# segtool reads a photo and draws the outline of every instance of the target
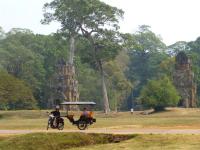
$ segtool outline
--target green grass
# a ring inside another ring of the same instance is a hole
[[[132,115],[128,112],[113,113],[106,115],[100,112],[95,112],[95,118],[97,118],[97,122],[89,128],[160,128],[187,129],[200,129],[200,109],[167,109],[169,111],[156,113],[148,115],[142,115],[141,112],[136,112]],[[32,111],[0,111],[0,129],[29,129],[42,130],[46,128],[47,121],[48,117],[46,111],[34,110]],[[65,119],[65,129],[77,129],[76,127],[71,125],[67,119]],[[75,113],[77,117],[81,113]]]
[[[0,150],[69,150],[67,149],[74,150],[102,150],[106,149],[111,150],[122,150],[120,149],[127,150],[200,150],[200,135],[171,135],[165,134],[167,135],[151,134],[138,134],[126,136],[119,135],[101,134],[95,134],[73,133],[32,133],[34,134],[19,135],[15,135],[3,137],[0,138]],[[123,141],[116,143],[114,141],[119,138],[123,139]]]
[[[102,144],[98,145],[90,146],[80,148],[72,148],[72,150],[101,150],[105,149],[110,150],[153,150],[199,150],[200,148],[200,135],[157,135],[153,134],[145,135],[139,134],[141,135],[135,135],[135,137],[129,140],[118,143]]]
[[[172,149],[181,149],[185,150],[192,149],[196,150],[200,149],[200,135],[182,135],[184,134],[170,135],[146,134],[132,135],[132,139],[118,143],[111,143],[112,136],[108,136],[97,134],[66,133],[57,133],[38,133],[23,135],[0,135],[0,150],[26,150],[44,150],[42,149],[48,150],[52,149],[54,150],[58,149],[62,150],[66,150],[70,148],[76,150],[76,149],[97,150],[109,149],[114,150],[124,149],[125,150],[141,150],[145,149],[149,150]],[[123,129],[146,128],[144,129],[153,128],[161,128],[184,129],[200,129],[200,109],[173,109],[171,108],[164,112],[155,113],[148,115],[142,115],[141,112],[136,112],[132,115],[128,112],[113,113],[106,115],[100,112],[96,112],[95,116],[98,122],[88,128],[104,128]],[[32,111],[0,111],[0,129],[20,129],[45,130],[48,117],[46,111],[34,110]],[[71,125],[66,119],[65,121],[65,130],[71,129],[75,129],[78,131],[77,127]],[[81,113],[74,113],[78,116]]]
[[[106,115],[100,112],[95,112],[95,117],[98,121],[93,125],[88,128],[159,128],[188,129],[196,129],[200,128],[200,109],[175,109],[169,109],[165,112],[161,112],[148,115],[142,115],[141,112],[136,112],[132,115],[128,112],[113,113]],[[48,117],[45,110],[31,110],[29,111],[0,111],[0,129],[14,129],[12,130],[19,129],[21,130],[26,129],[41,130],[46,129],[46,126]],[[76,129],[76,127],[71,125],[71,123],[65,118],[65,129]],[[76,116],[78,117],[80,113],[75,112]],[[66,113],[62,112],[63,116]]]
[[[35,133],[31,134],[13,136],[1,137],[0,142],[0,150],[66,150],[73,147],[82,147],[90,145],[100,144],[104,144],[113,142],[115,138],[120,138],[124,140],[129,139],[134,136],[117,135],[101,134],[94,134],[74,133]]]

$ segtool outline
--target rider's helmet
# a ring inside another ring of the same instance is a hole
[[[58,110],[60,109],[60,106],[58,105],[56,105],[55,109]]]

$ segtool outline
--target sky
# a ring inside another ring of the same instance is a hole
[[[200,13],[200,0],[101,0],[113,6],[115,6],[121,9],[125,12],[123,20],[120,21],[120,31],[124,33],[133,33],[137,30],[138,26],[143,24],[151,26],[151,30],[156,34],[161,36],[165,44],[169,45],[174,43],[178,41],[191,41],[196,40],[196,38],[200,36],[200,21],[199,17]],[[43,18],[43,14],[42,10],[44,3],[52,1],[53,0],[0,0],[0,26],[7,32],[13,28],[27,28],[31,30],[35,33],[45,34],[49,34],[55,32],[59,27],[59,23],[52,23],[49,25],[43,25],[39,22]]]

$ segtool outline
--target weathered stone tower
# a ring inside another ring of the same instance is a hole
[[[64,101],[69,101],[73,102],[74,101],[78,101],[79,99],[78,82],[75,78],[75,69],[74,65],[63,60],[61,60],[57,63],[56,68],[56,72],[52,78],[51,81],[50,86],[51,92],[52,90],[50,97],[48,101],[48,107],[52,107]],[[71,109],[73,109],[77,110],[78,107],[71,107]]]
[[[187,108],[196,107],[197,102],[196,95],[196,85],[194,81],[194,74],[192,71],[191,66],[191,62],[190,60],[184,52],[179,52],[176,57],[175,62],[175,70],[173,74],[173,82],[181,97],[181,99],[179,105],[180,106]]]
[[[78,101],[79,97],[78,86],[78,82],[75,78],[75,69],[74,65],[73,65],[69,63],[64,62],[66,61],[60,60],[57,66],[57,88],[58,92],[60,92],[63,96],[64,100],[69,101]]]

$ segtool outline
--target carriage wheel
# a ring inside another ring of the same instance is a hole
[[[88,125],[87,125],[86,121],[79,121],[77,125],[78,129],[83,130],[85,130],[86,129]]]

